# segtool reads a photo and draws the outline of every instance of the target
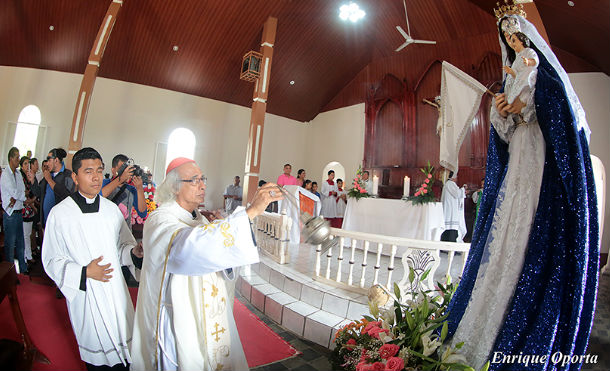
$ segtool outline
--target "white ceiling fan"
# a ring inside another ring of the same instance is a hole
[[[411,35],[408,17],[407,13],[406,2],[407,1],[403,0],[404,10],[405,8],[405,14],[407,26],[407,32],[404,31],[400,26],[396,26],[397,29],[405,39],[405,42],[401,45],[394,51],[398,52],[410,44],[414,43],[425,44],[436,44],[436,41],[426,40],[422,40],[412,39]]]

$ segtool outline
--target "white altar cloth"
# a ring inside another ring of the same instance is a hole
[[[300,208],[299,201],[300,200],[299,193],[315,201],[315,207],[314,216],[320,216],[321,202],[319,197],[299,186],[293,185],[287,185],[283,187],[287,192],[296,198],[297,208],[291,202],[286,200],[286,197],[278,202],[278,212],[282,213],[282,210],[286,209],[286,213],[292,220],[292,225],[290,233],[290,243],[300,244],[300,239],[299,208]]]
[[[437,202],[420,205],[414,205],[409,201],[398,200],[394,199],[364,198],[357,200],[349,197],[342,229],[346,230],[378,234],[387,236],[439,241],[444,228],[444,221],[442,204]]]

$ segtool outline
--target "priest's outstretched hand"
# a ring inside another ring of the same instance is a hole
[[[283,196],[279,189],[277,184],[273,183],[267,183],[260,187],[257,191],[254,196],[249,207],[245,210],[250,220],[259,215],[264,211],[271,202],[277,201],[283,199]]]
[[[96,259],[92,260],[87,266],[86,270],[86,274],[87,278],[91,278],[100,281],[104,282],[108,282],[111,277],[110,273],[115,269],[109,267],[111,264],[109,263],[105,265],[101,265],[97,264],[104,258],[101,256]]]
[[[144,254],[143,253],[143,249],[142,242],[140,241],[137,246],[133,247],[132,249],[132,253],[138,258],[143,258]]]

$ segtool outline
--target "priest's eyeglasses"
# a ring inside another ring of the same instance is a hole
[[[205,176],[201,176],[199,177],[195,176],[190,179],[182,179],[179,181],[187,183],[191,183],[192,186],[196,186],[200,184],[206,185],[207,183],[207,179]]]

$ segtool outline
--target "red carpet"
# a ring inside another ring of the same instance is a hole
[[[59,300],[55,298],[55,288],[31,283],[28,277],[19,275],[21,285],[17,286],[18,297],[23,315],[30,334],[35,344],[52,362],[48,365],[37,363],[33,364],[33,370],[85,370],[85,365],[80,359],[76,341],[69,320],[65,299]],[[276,334],[262,321],[236,299],[234,307],[234,315],[249,366],[254,367],[275,362],[294,356],[298,353],[292,346]],[[0,304],[0,338],[19,340],[7,297]],[[129,289],[133,299],[137,294],[137,289]]]

